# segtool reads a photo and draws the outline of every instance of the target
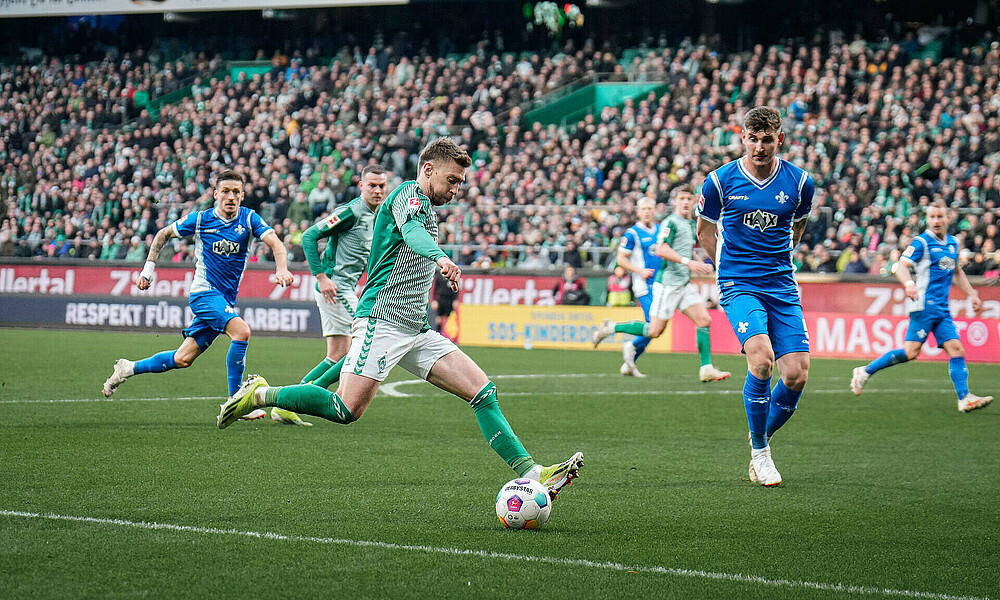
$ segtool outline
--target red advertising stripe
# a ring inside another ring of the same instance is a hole
[[[23,293],[47,295],[65,295],[86,294],[120,296],[171,297],[186,297],[192,283],[194,271],[193,267],[177,268],[166,266],[157,268],[155,281],[148,291],[137,290],[134,283],[140,271],[139,267],[68,266],[47,264],[35,265],[19,265],[0,265],[0,293]],[[250,269],[244,274],[239,293],[241,298],[262,298],[307,301],[312,302],[314,279],[308,271],[294,271],[295,280],[292,286],[285,288],[274,284],[274,271]]]
[[[818,357],[872,359],[891,349],[902,347],[909,321],[907,316],[814,312],[806,311],[805,318],[809,332],[811,354]],[[969,362],[995,363],[1000,362],[1000,319],[958,316],[954,320]],[[714,309],[711,338],[713,354],[739,354],[742,349],[723,312]],[[696,331],[690,321],[679,314],[673,321],[673,349],[678,352],[696,352]],[[947,356],[932,339],[922,349],[921,359],[947,360]]]

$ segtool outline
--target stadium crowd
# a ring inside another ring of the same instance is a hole
[[[968,274],[998,276],[1000,183],[1000,44],[989,37],[940,60],[919,56],[920,45],[909,36],[895,41],[841,40],[832,35],[823,42],[792,43],[728,55],[694,43],[635,52],[633,58],[588,44],[533,54],[502,53],[486,40],[462,59],[400,55],[390,46],[344,49],[332,60],[321,60],[314,49],[272,56],[270,72],[231,78],[221,58],[203,54],[172,63],[136,50],[87,64],[51,57],[0,68],[0,197],[0,256],[142,260],[154,232],[184,214],[211,204],[210,174],[223,166],[241,169],[249,178],[246,202],[275,226],[295,261],[302,261],[301,235],[311,222],[357,194],[356,177],[363,165],[375,160],[391,171],[390,188],[414,174],[416,152],[433,135],[454,135],[474,158],[461,199],[440,211],[441,241],[460,265],[537,269],[552,267],[606,268],[624,229],[634,221],[635,200],[645,195],[657,199],[660,218],[669,210],[670,190],[683,181],[700,186],[709,171],[740,154],[739,124],[743,110],[762,103],[780,107],[785,117],[784,157],[805,167],[815,179],[818,194],[795,262],[803,272],[887,274],[913,235],[923,231],[922,210],[935,197],[947,200]],[[630,101],[562,128],[527,122],[524,107],[551,92],[593,79],[666,82],[669,91]],[[191,95],[156,108],[140,103],[141,96],[157,98],[189,85]],[[190,260],[190,249],[180,240],[172,249],[172,261]],[[269,259],[262,244],[253,260]]]

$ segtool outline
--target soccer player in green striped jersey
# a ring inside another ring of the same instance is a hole
[[[301,383],[313,383],[322,387],[328,387],[339,379],[342,363],[338,362],[346,355],[350,345],[350,334],[358,303],[356,288],[361,275],[366,266],[372,239],[372,230],[375,214],[385,197],[388,175],[382,165],[367,165],[361,171],[360,196],[338,207],[327,217],[311,226],[302,236],[302,245],[310,270],[317,280],[314,293],[321,319],[322,332],[327,342],[327,352],[325,358],[302,378]],[[311,425],[290,411],[275,407],[271,411],[271,419],[278,423],[298,425]],[[324,238],[328,240],[324,252],[320,255],[318,241]]]
[[[217,422],[221,429],[258,407],[274,406],[348,425],[361,417],[392,368],[398,364],[411,373],[465,400],[472,408],[483,435],[490,447],[520,476],[537,480],[547,487],[553,497],[576,477],[584,462],[580,451],[565,461],[546,467],[535,462],[516,436],[499,407],[496,387],[480,367],[451,341],[429,327],[427,320],[430,289],[438,266],[455,290],[462,271],[437,245],[438,225],[434,208],[454,199],[472,161],[468,154],[447,137],[432,141],[420,154],[417,179],[405,182],[390,193],[376,214],[368,266],[368,279],[360,299],[353,324],[351,348],[345,358],[339,386],[335,393],[311,384],[271,388],[262,377],[250,377],[234,398],[222,405]]]
[[[692,273],[707,275],[713,271],[709,265],[694,259],[696,236],[694,217],[695,196],[690,185],[682,185],[674,190],[673,201],[675,210],[660,225],[656,250],[657,255],[664,259],[655,276],[649,323],[638,321],[618,323],[606,318],[594,333],[592,340],[595,347],[602,341],[617,332],[652,338],[657,338],[662,334],[674,313],[678,309],[694,323],[697,329],[697,345],[701,362],[699,377],[702,382],[717,381],[731,377],[729,372],[721,371],[711,364],[710,331],[711,319],[700,293],[690,281]]]

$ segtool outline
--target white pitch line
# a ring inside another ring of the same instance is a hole
[[[816,590],[852,594],[861,594],[934,600],[990,600],[986,597],[970,596],[866,586],[781,579],[771,579],[759,576],[657,566],[638,566],[606,561],[513,554],[479,550],[401,544],[373,541],[281,534],[270,532],[261,532],[114,519],[5,510],[0,509],[0,516],[112,525],[151,530],[162,530],[189,533],[227,535],[278,541],[309,542],[320,544],[372,548],[394,551],[407,551],[456,556],[466,556],[509,561],[541,563],[560,566],[578,567],[623,572],[632,572],[761,585],[784,588]]]
[[[211,396],[209,397],[164,397],[142,398],[107,398],[103,397],[93,398],[65,399],[44,399],[4,400],[0,400],[0,404],[30,404],[53,403],[107,403],[130,402],[151,402],[174,401],[207,400],[223,401],[226,399],[221,396]]]
[[[564,378],[593,377],[602,378],[610,376],[608,373],[564,374],[524,374],[494,375],[490,377],[493,379],[522,379],[545,378]],[[384,393],[389,396],[398,397],[410,397],[411,395],[397,390],[397,386],[415,384],[425,382],[421,379],[409,379],[380,385],[379,391]]]

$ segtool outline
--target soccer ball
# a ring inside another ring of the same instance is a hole
[[[497,515],[506,528],[513,529],[540,529],[549,518],[551,511],[551,500],[547,490],[539,482],[525,478],[517,478],[506,483],[498,493],[495,506]]]

